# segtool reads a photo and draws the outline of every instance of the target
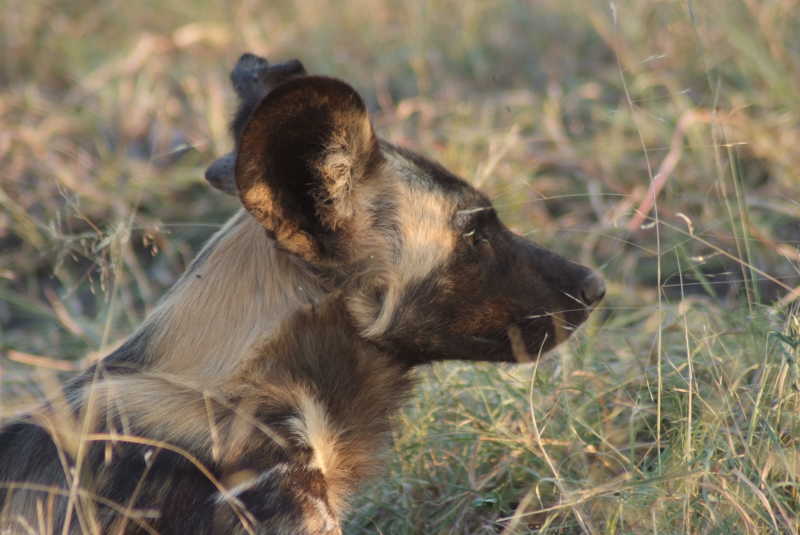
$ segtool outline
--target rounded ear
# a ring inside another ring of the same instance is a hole
[[[286,81],[268,94],[251,116],[244,128],[239,144],[235,168],[236,183],[240,198],[245,208],[271,232],[282,247],[309,260],[317,260],[329,253],[325,246],[331,236],[353,217],[353,190],[370,175],[380,159],[378,147],[363,100],[354,89],[344,82],[327,77],[305,76]]]
[[[206,181],[213,187],[218,190],[230,195],[237,195],[237,191],[234,173],[235,161],[235,152],[231,152],[216,160],[206,169],[205,176]]]

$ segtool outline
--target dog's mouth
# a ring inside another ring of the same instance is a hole
[[[508,325],[506,332],[514,362],[532,362],[571,337],[580,326],[588,317],[594,307],[528,315],[517,321]]]
[[[523,363],[533,362],[554,347],[559,343],[558,339],[561,329],[557,328],[554,322],[550,326],[542,325],[532,330],[529,328],[523,329],[517,324],[510,324],[507,328],[506,332],[510,346],[512,361]]]

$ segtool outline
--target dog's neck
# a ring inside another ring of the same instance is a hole
[[[318,301],[325,293],[318,276],[302,260],[278,248],[261,226],[243,210],[233,217],[206,245],[179,280],[131,338],[141,337],[144,355],[142,365],[154,371],[181,374],[186,377],[206,378],[224,376],[234,369],[261,340],[269,339],[286,318],[303,305]]]

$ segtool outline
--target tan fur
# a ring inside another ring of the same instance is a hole
[[[333,513],[325,502],[313,496],[308,496],[304,502],[306,513],[304,516],[304,526],[308,534],[309,533],[324,535],[339,535],[342,533],[339,520]]]
[[[529,363],[533,362],[537,359],[531,356],[526,347],[522,337],[522,334],[518,326],[512,324],[507,327],[507,332],[511,344],[512,352],[517,362],[522,363]]]
[[[208,258],[194,271],[185,276],[151,315],[142,328],[155,327],[155,335],[148,350],[153,371],[178,374],[186,378],[210,378],[227,374],[251,352],[256,342],[269,336],[286,316],[304,304],[315,301],[323,292],[315,278],[305,270],[300,260],[278,249],[260,224],[244,211],[239,211],[209,243]]]
[[[325,408],[316,400],[312,394],[301,387],[297,389],[297,403],[301,416],[292,423],[298,437],[313,450],[312,462],[307,466],[311,469],[319,469],[323,476],[327,476],[338,466],[337,438],[338,434],[327,416]]]
[[[326,186],[324,191],[317,192],[317,201],[330,200],[332,208],[318,214],[321,218],[332,230],[336,230],[351,221],[355,213],[353,193],[354,187],[364,180],[366,171],[365,164],[369,159],[366,154],[374,148],[374,134],[367,114],[348,112],[350,113],[339,113],[339,118],[333,121],[344,126],[332,134],[317,166],[321,175],[325,177]],[[326,206],[324,201],[317,206]]]
[[[368,338],[376,338],[383,334],[391,322],[404,290],[411,284],[425,278],[434,270],[445,263],[454,249],[457,238],[453,231],[451,221],[456,209],[451,199],[439,192],[403,179],[397,175],[402,175],[402,168],[398,168],[397,162],[389,161],[383,166],[381,180],[373,179],[369,185],[372,189],[389,188],[394,191],[393,198],[397,205],[400,235],[396,238],[401,241],[399,258],[391,257],[392,245],[380,240],[371,245],[361,243],[362,252],[370,256],[370,263],[375,265],[373,272],[384,280],[385,296],[380,310],[375,310],[362,299],[352,299],[349,304],[351,311],[362,326],[362,334]],[[370,229],[356,227],[355,235],[370,235]],[[357,221],[362,224],[370,223]]]
[[[555,310],[552,314],[552,318],[554,334],[557,344],[559,344],[568,338],[571,334],[568,328],[568,324],[564,318],[564,313]]]
[[[176,444],[192,444],[194,448],[211,450],[212,446],[212,428],[216,426],[216,432],[222,436],[221,463],[228,459],[237,459],[251,448],[248,443],[255,432],[267,436],[278,448],[285,449],[289,447],[286,438],[253,418],[255,404],[261,399],[267,398],[292,404],[297,397],[291,389],[278,385],[265,386],[240,403],[229,403],[221,382],[215,387],[191,382],[182,377],[170,377],[162,373],[157,376],[150,375],[126,376],[115,377],[96,384],[94,390],[95,404],[99,412],[110,417],[126,417],[134,422],[138,430],[157,435],[161,440]],[[209,400],[213,407],[214,420],[208,418]]]
[[[400,275],[404,286],[413,281],[417,281],[426,277],[436,268],[442,265],[450,256],[455,245],[456,237],[453,231],[451,221],[455,210],[451,199],[442,194],[416,187],[411,184],[401,184],[398,197],[402,240],[403,238],[403,252],[396,270]]]

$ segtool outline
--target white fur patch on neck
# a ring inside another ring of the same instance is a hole
[[[325,476],[336,470],[338,463],[338,456],[337,447],[338,433],[331,424],[325,407],[308,392],[304,389],[300,389],[296,392],[297,400],[297,407],[300,413],[299,417],[294,418],[291,423],[295,435],[299,438],[312,450],[313,454],[311,461],[308,466],[309,469],[317,469]]]

